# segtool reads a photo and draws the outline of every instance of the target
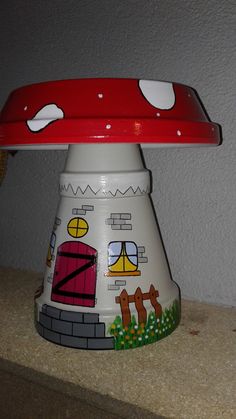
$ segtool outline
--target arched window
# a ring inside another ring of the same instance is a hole
[[[114,241],[109,243],[108,248],[108,267],[109,271],[107,272],[106,276],[135,276],[140,275],[140,271],[138,269],[138,251],[137,246],[134,242],[130,241]]]

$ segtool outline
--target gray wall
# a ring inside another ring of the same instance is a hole
[[[0,100],[2,106],[10,90],[24,84],[53,79],[84,77],[131,77],[168,80],[188,84],[197,90],[212,120],[222,124],[224,142],[220,148],[168,149],[158,149],[144,152],[146,163],[153,173],[153,199],[170,263],[173,277],[181,287],[183,296],[193,299],[235,306],[236,250],[236,119],[235,115],[236,95],[236,2],[213,0],[100,0],[95,1],[61,0],[4,0],[0,5],[1,49],[1,67]],[[59,172],[63,167],[65,152],[32,152],[22,151],[9,160],[7,176],[0,189],[0,265],[43,272],[48,240],[58,200],[57,186]]]

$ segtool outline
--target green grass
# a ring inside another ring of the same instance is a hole
[[[138,324],[136,318],[133,314],[130,325],[125,327],[123,325],[121,316],[116,316],[108,331],[115,338],[115,349],[120,350],[140,347],[157,341],[167,336],[175,330],[180,320],[180,302],[176,299],[173,304],[168,308],[165,309],[160,317],[156,318],[155,312],[149,312],[146,324],[142,323]]]

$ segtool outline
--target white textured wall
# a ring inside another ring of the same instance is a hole
[[[220,148],[174,149],[159,149],[144,152],[147,165],[153,172],[153,198],[173,276],[182,289],[182,294],[189,298],[235,306],[236,254],[236,43],[236,2],[215,0],[100,0],[95,1],[61,0],[9,0],[1,3],[0,9],[1,43],[1,66],[0,99],[2,106],[10,90],[24,84],[53,79],[84,77],[131,77],[169,80],[188,84],[197,90],[212,120],[222,124],[224,142]],[[65,156],[64,152],[20,152],[9,160],[8,172],[4,183],[0,188],[0,265],[43,271],[49,235],[57,204],[57,187],[58,175],[63,166]]]

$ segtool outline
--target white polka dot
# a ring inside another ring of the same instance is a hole
[[[177,135],[179,136],[183,135],[182,134],[180,130],[177,130]]]
[[[53,121],[64,118],[64,111],[55,104],[53,103],[44,106],[37,112],[31,120],[27,120],[27,124],[30,130],[34,132],[40,131]]]
[[[160,117],[160,113],[159,112],[155,114],[157,115],[155,116]]]
[[[103,97],[103,93],[99,93],[98,96],[99,99],[102,99]]]
[[[139,80],[139,86],[141,90],[143,95],[150,104],[155,107],[161,109],[171,109],[175,104],[175,94],[174,89],[172,83],[168,82],[149,80]]]
[[[28,106],[25,106],[24,109],[25,112],[28,108]]]
[[[111,129],[111,125],[109,124],[107,124],[106,127],[106,129]]]

